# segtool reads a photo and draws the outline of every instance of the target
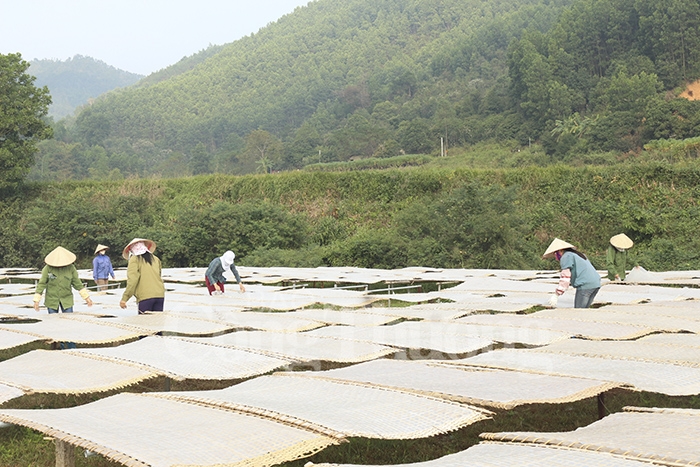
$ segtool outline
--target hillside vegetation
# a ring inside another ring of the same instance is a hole
[[[103,94],[114,89],[128,86],[137,82],[143,76],[117,69],[101,61],[88,57],[77,55],[64,61],[47,59],[41,60],[32,60],[29,73],[36,77],[36,86],[48,86],[52,97],[52,103],[49,109],[49,115],[55,119],[71,116],[76,109]]]
[[[235,249],[240,264],[260,266],[354,266],[380,268],[415,266],[482,268],[556,268],[539,257],[553,237],[563,238],[587,252],[601,269],[609,237],[622,231],[635,240],[634,261],[651,270],[700,269],[697,250],[700,135],[700,102],[678,97],[687,83],[700,76],[700,3],[677,0],[347,0],[317,0],[239,42],[203,51],[133,87],[106,94],[71,120],[54,125],[55,139],[44,141],[30,178],[39,181],[3,201],[0,248],[6,266],[41,266],[44,255],[58,243],[76,252],[82,267],[89,267],[95,243],[119,247],[135,237],[153,237],[166,267],[203,266],[227,249]]]
[[[62,122],[56,130],[57,140],[43,143],[32,179],[118,178],[132,176],[270,172],[362,157],[390,157],[402,154],[433,154],[486,141],[511,141],[522,148],[538,141],[555,160],[574,161],[588,154],[610,151],[635,152],[650,140],[696,136],[700,128],[700,103],[676,98],[683,84],[700,76],[700,4],[679,0],[315,0],[254,34],[220,48],[209,49],[148,79],[138,86],[107,94],[79,114],[75,123]]]
[[[158,242],[158,253],[167,267],[203,266],[229,248],[237,253],[237,264],[255,266],[351,266],[381,268],[420,266],[459,268],[495,268],[556,269],[556,263],[541,260],[541,254],[554,237],[565,238],[591,256],[596,267],[605,268],[604,257],[609,237],[623,231],[634,239],[633,261],[650,270],[700,269],[698,230],[700,187],[700,166],[696,161],[700,144],[696,142],[689,161],[681,152],[659,147],[651,160],[622,161],[614,165],[574,167],[561,165],[504,169],[455,169],[429,165],[413,168],[335,172],[291,172],[243,176],[211,175],[177,179],[67,182],[34,186],[14,201],[3,201],[0,243],[4,266],[42,266],[44,255],[59,244],[77,253],[80,267],[89,267],[96,243],[111,245],[116,266],[125,265],[115,252],[134,237],[149,237]]]

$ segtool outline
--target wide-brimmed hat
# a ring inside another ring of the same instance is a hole
[[[45,263],[50,266],[55,267],[63,267],[71,264],[76,261],[76,255],[64,248],[60,246],[58,246],[48,254],[45,258]]]
[[[576,247],[567,242],[564,241],[558,238],[555,238],[548,247],[543,255],[543,258],[551,257],[557,251],[567,249],[576,249]]]
[[[95,250],[94,254],[96,254],[101,251],[109,249],[109,247],[105,245],[99,243]]]
[[[156,243],[149,239],[135,238],[124,247],[122,255],[125,259],[129,260],[129,254],[131,246],[139,242],[143,242],[147,249],[152,253],[156,250]]]
[[[615,247],[619,249],[628,249],[632,247],[634,243],[630,238],[623,233],[614,236],[610,238],[610,243]]]

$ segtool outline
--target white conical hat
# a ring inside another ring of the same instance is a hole
[[[109,247],[105,245],[99,243],[95,250],[94,254],[96,254],[101,251],[109,249]]]
[[[628,249],[632,247],[634,243],[630,238],[623,233],[614,236],[610,238],[610,243],[615,247],[621,249]]]
[[[76,255],[64,248],[60,246],[58,246],[48,254],[45,258],[45,263],[50,266],[55,267],[63,267],[71,264],[76,261]]]
[[[139,242],[143,242],[151,254],[155,251],[156,247],[156,243],[149,239],[139,238],[135,238],[127,244],[123,250],[123,254],[122,255],[125,259],[129,260],[129,251],[132,245]]]
[[[558,238],[555,238],[548,247],[543,255],[543,258],[551,257],[554,253],[554,252],[565,249],[576,249],[576,247],[567,242],[564,241]]]

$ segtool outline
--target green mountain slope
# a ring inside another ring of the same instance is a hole
[[[387,100],[407,100],[416,93],[419,86],[429,86],[436,77],[433,69],[455,57],[453,50],[470,37],[489,44],[480,52],[481,68],[463,69],[473,79],[492,79],[505,72],[505,46],[526,27],[548,28],[556,18],[557,11],[570,1],[521,0],[517,1],[445,0],[402,1],[398,0],[353,0],[347,1],[317,0],[270,25],[258,33],[226,46],[216,55],[190,71],[144,89],[132,89],[106,96],[81,115],[78,129],[90,144],[101,144],[112,138],[145,139],[160,146],[188,151],[201,141],[213,152],[225,145],[231,133],[242,137],[260,127],[281,138],[288,138],[323,105],[331,106],[334,117]]]
[[[675,98],[676,87],[700,76],[700,3],[677,0],[316,0],[252,35],[217,49],[204,51],[189,61],[165,70],[147,84],[110,93],[79,113],[75,126],[62,136],[59,144],[79,144],[70,148],[47,144],[40,156],[43,166],[50,166],[55,154],[72,154],[77,168],[63,171],[68,178],[233,173],[294,169],[317,163],[421,153],[436,154],[442,150],[488,141],[514,141],[513,146],[540,143],[555,160],[576,160],[593,151],[637,152],[649,140],[664,138],[688,138],[700,133],[700,103]]]
[[[57,119],[73,114],[76,108],[105,93],[116,88],[127,87],[139,81],[143,76],[114,68],[101,61],[88,57],[77,55],[64,61],[47,59],[43,60],[31,60],[29,73],[35,76],[37,86],[48,86],[52,97],[52,104],[49,110],[49,115]]]

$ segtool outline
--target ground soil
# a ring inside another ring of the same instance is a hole
[[[683,92],[678,96],[691,100],[696,100],[700,99],[700,80],[694,82],[689,84]]]

